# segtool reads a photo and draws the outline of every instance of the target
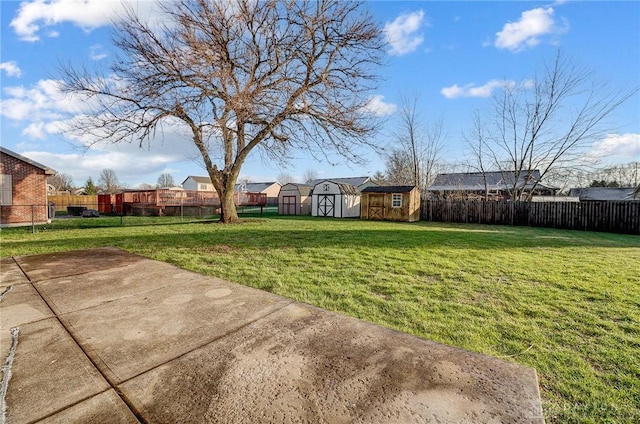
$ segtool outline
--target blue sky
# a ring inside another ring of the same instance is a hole
[[[465,161],[464,131],[469,131],[474,111],[490,108],[491,98],[505,81],[523,82],[540,71],[543,61],[551,59],[558,48],[578,63],[593,70],[595,81],[619,88],[640,88],[640,1],[487,2],[371,1],[366,6],[385,29],[389,43],[387,65],[380,70],[383,81],[371,101],[371,111],[385,118],[386,124],[376,140],[380,145],[391,146],[401,96],[419,95],[419,109],[423,123],[443,118],[446,132],[444,159],[452,163]],[[104,0],[37,0],[33,1],[1,1],[0,111],[1,142],[3,146],[72,176],[77,186],[81,186],[90,175],[96,181],[103,167],[114,169],[121,181],[132,187],[142,183],[155,184],[159,173],[170,172],[179,184],[189,175],[205,175],[188,140],[174,135],[143,148],[133,145],[102,145],[85,152],[78,140],[66,138],[57,129],[61,119],[79,108],[72,100],[61,96],[56,87],[59,63],[105,67],[114,53],[111,46],[109,23],[119,9],[119,2]],[[283,171],[300,180],[306,170],[315,170],[322,178],[371,175],[378,170],[384,171],[384,158],[367,151],[368,164],[361,166],[318,162],[297,151],[289,168],[277,168],[256,154],[245,163],[241,176],[254,181],[272,181]],[[592,152],[602,156],[605,163],[622,163],[640,160],[640,94],[636,94],[612,116],[611,125],[615,130],[602,139],[593,141]],[[153,3],[140,1],[136,7],[144,13],[153,13]]]

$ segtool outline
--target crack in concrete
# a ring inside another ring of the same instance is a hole
[[[6,295],[13,287],[13,285],[8,285],[10,286],[5,287],[5,289],[0,292],[0,301],[2,301]]]
[[[19,327],[15,327],[10,330],[12,341],[10,349],[5,361],[5,365],[2,366],[2,379],[0,383],[0,424],[4,424],[6,421],[6,414],[7,410],[6,397],[8,386],[12,373],[12,367],[18,342],[19,331]]]

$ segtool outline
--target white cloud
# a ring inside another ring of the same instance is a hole
[[[608,134],[605,138],[594,143],[591,150],[588,155],[589,157],[598,158],[614,158],[625,161],[635,161],[640,160],[640,134],[636,133],[629,133],[625,134]]]
[[[91,176],[96,181],[102,169],[113,169],[121,182],[129,182],[134,179],[140,179],[155,182],[157,176],[165,170],[168,166],[185,159],[183,157],[173,156],[139,149],[138,155],[129,152],[115,151],[89,151],[85,153],[56,153],[41,151],[26,151],[21,154],[34,160],[43,163],[59,172],[63,172],[72,176],[77,184],[81,185]]]
[[[473,83],[462,86],[455,84],[449,87],[443,87],[440,91],[443,96],[450,99],[465,97],[475,97],[486,98],[491,96],[494,90],[498,89],[511,88],[515,87],[515,82],[511,80],[499,80],[493,79],[481,86],[474,86]]]
[[[117,1],[93,0],[36,0],[22,2],[17,14],[9,24],[21,39],[27,41],[36,41],[40,39],[39,33],[43,28],[66,22],[70,22],[86,30],[90,30],[101,26],[110,24],[122,10],[122,3]],[[58,36],[58,31],[49,31],[47,36]]]
[[[420,10],[415,12],[403,14],[397,17],[393,22],[385,24],[384,29],[387,41],[390,46],[390,54],[399,56],[407,54],[417,49],[424,40],[422,34],[418,33],[423,24],[424,12]]]
[[[22,73],[21,69],[20,69],[15,61],[7,61],[9,62],[4,62],[0,63],[0,70],[4,70],[7,75],[7,76],[14,77],[21,77]]]
[[[371,96],[365,108],[366,111],[372,113],[377,116],[383,116],[388,115],[394,113],[397,108],[396,104],[388,103],[383,102],[384,96],[380,95]]]
[[[77,113],[85,108],[87,104],[77,96],[69,96],[62,93],[59,88],[59,82],[51,79],[37,81],[39,82],[28,88],[21,86],[11,86],[3,88],[3,95],[0,101],[0,114],[14,121],[25,121],[36,122],[45,119],[59,119],[63,113]]]
[[[536,46],[540,43],[540,37],[549,34],[560,33],[566,31],[566,24],[562,26],[558,25],[554,19],[554,10],[552,7],[542,8],[541,7],[522,12],[520,19],[515,22],[510,22],[504,25],[502,31],[496,33],[496,39],[494,45],[499,49],[507,49],[513,51],[519,51]]]
[[[90,56],[91,60],[98,61],[103,59],[107,57],[108,55],[103,49],[102,45],[98,44],[97,44],[90,47]]]

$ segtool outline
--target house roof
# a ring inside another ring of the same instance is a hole
[[[184,184],[188,179],[192,179],[194,182],[199,183],[208,184],[212,184],[210,177],[194,176],[189,176],[181,183]]]
[[[15,158],[31,165],[44,171],[46,175],[55,175],[56,171],[53,169],[33,160],[19,154],[1,146],[0,147],[0,152],[7,155]]]
[[[337,183],[344,183],[356,186],[359,186],[365,183],[370,181],[370,177],[354,177],[334,178],[316,179],[309,182],[308,185],[312,186],[312,187],[323,181],[331,181]]]
[[[259,182],[257,183],[239,183],[235,185],[235,191],[243,191],[253,193],[257,193],[262,192],[266,190],[275,184],[280,184],[276,182]],[[208,184],[212,184],[212,180],[208,177],[198,176],[189,176],[181,183],[184,184],[188,179],[192,179],[196,183]]]
[[[363,193],[367,192],[378,193],[407,193],[412,191],[416,186],[404,185],[395,185],[393,186],[373,186],[367,187],[362,190]]]
[[[256,183],[240,183],[235,185],[235,191],[245,191],[251,193],[260,193],[266,190],[276,184],[281,185],[276,182],[258,182]]]
[[[570,196],[579,197],[581,201],[615,201],[634,200],[634,188],[601,187],[589,187],[585,188],[571,188],[569,194]],[[640,198],[636,199],[640,200]]]
[[[490,172],[454,173],[438,174],[434,180],[433,184],[429,187],[428,191],[485,191],[485,177],[487,186],[489,190],[507,190],[513,187],[516,179],[516,171],[492,171]],[[517,187],[526,189],[533,187],[533,184],[537,181],[536,187],[555,189],[557,188],[540,183],[540,170],[522,170],[517,177]]]

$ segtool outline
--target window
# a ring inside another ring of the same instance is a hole
[[[392,208],[400,208],[402,205],[402,193],[393,193],[392,196]]]
[[[12,205],[12,179],[11,175],[4,174],[0,174],[0,205],[7,206]]]

